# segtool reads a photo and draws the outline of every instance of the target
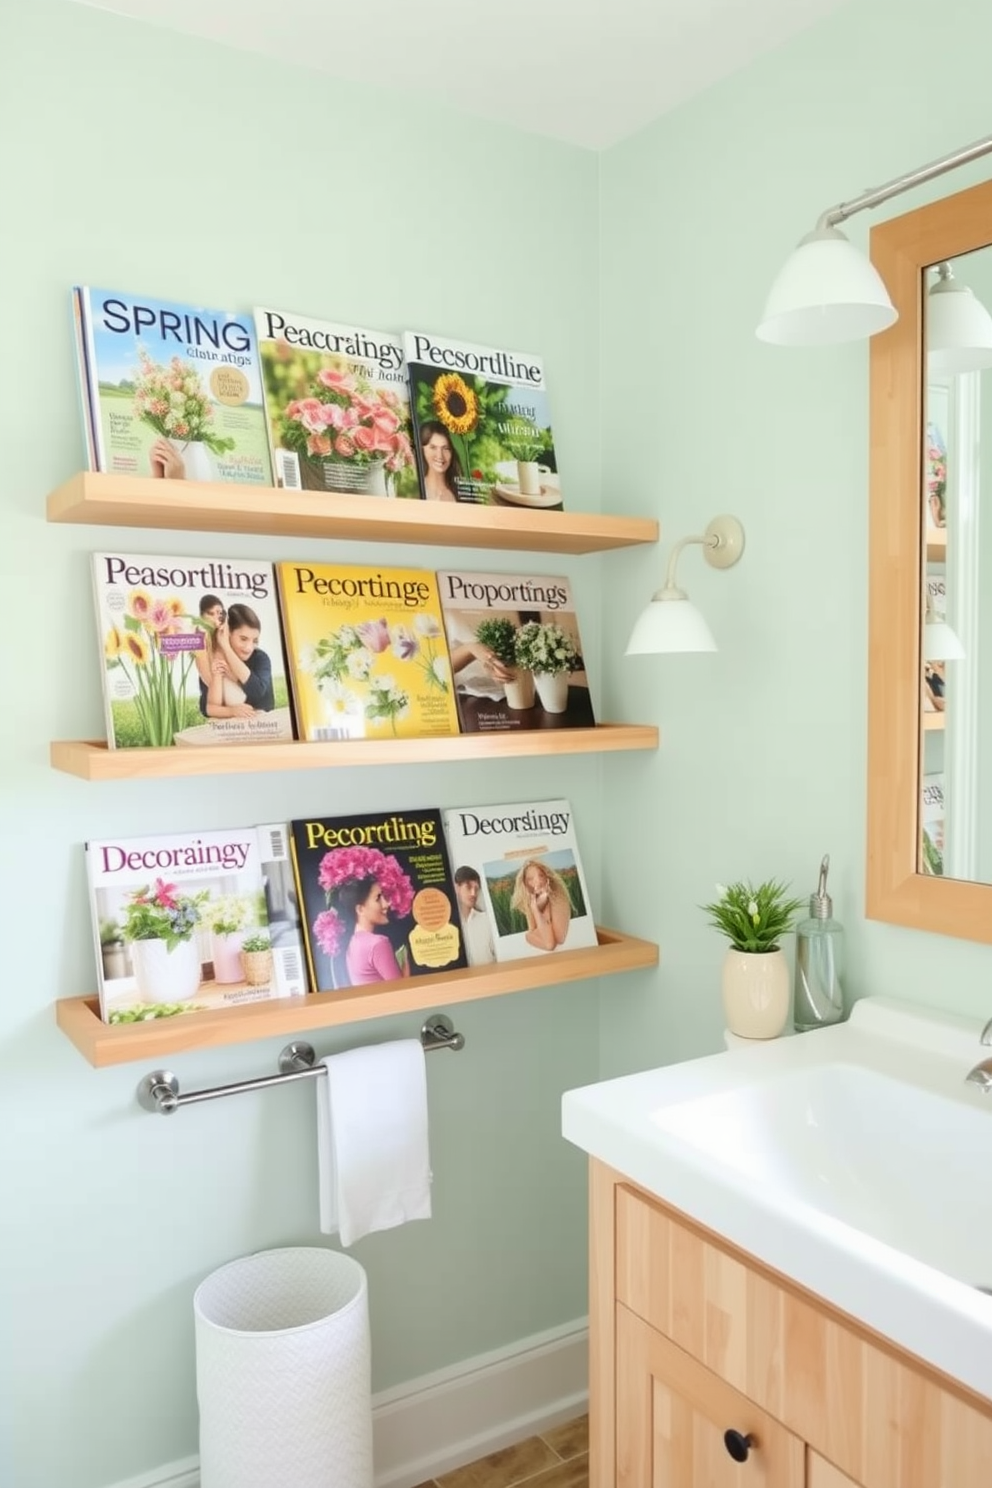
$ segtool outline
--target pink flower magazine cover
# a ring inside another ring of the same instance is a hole
[[[467,961],[439,809],[402,810],[301,819],[290,822],[290,838],[311,981],[315,992],[369,986],[466,967]]]
[[[287,490],[309,490],[384,497],[418,498],[419,489],[413,449],[408,386],[402,344],[396,335],[257,306],[254,313],[264,389],[267,430],[276,485]]]
[[[94,468],[102,472],[167,479],[271,485],[271,469],[265,423],[260,372],[251,315],[232,310],[207,308],[123,291],[79,286],[73,288],[74,317],[78,318],[77,355],[81,398],[91,414],[86,432]]]

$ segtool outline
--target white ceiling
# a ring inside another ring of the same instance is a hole
[[[605,148],[807,27],[849,0],[101,0],[76,0],[157,25],[316,69],[330,76],[429,98],[461,110],[592,149]]]

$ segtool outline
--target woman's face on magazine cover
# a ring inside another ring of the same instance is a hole
[[[434,432],[424,446],[425,457],[430,468],[442,474],[447,470],[451,462],[452,454],[451,446],[445,435]]]
[[[203,618],[208,621],[216,627],[218,627],[224,623],[226,616],[226,610],[222,604],[218,604],[208,608],[203,614]]]
[[[372,888],[365,901],[358,907],[356,918],[358,925],[364,928],[385,924],[388,918],[389,904],[380,886],[377,882]]]
[[[524,875],[524,885],[533,896],[548,891],[548,877],[542,868],[536,864],[529,866]]]
[[[231,648],[239,659],[247,663],[250,658],[257,648],[259,641],[259,632],[255,628],[244,626],[231,632],[229,638]]]

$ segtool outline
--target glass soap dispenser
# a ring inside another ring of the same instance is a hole
[[[825,855],[821,862],[817,891],[810,897],[810,915],[796,926],[796,946],[794,1020],[796,1031],[801,1032],[840,1022],[844,1015],[843,991],[844,951],[843,927],[833,917],[833,903],[826,889],[830,855]]]

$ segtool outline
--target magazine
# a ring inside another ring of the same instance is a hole
[[[254,560],[152,556],[99,552],[92,555],[98,635],[101,658],[108,747],[117,748],[245,744],[294,738],[279,612],[272,563]]]
[[[79,285],[72,292],[81,318],[79,377],[81,395],[91,409],[94,468],[104,472],[178,479],[272,485],[257,353],[251,316]]]
[[[542,360],[534,355],[478,346],[407,331],[403,339],[409,379],[421,494],[427,500],[450,500],[523,509],[560,510],[563,504]]]
[[[280,823],[223,830],[87,842],[86,860],[102,1019],[109,1024],[143,1021],[202,1010],[235,1008],[250,1002],[302,995],[307,991],[303,946],[286,825]]]
[[[315,991],[329,991],[463,968],[467,965],[440,813],[434,808],[297,820],[290,823],[290,836],[312,985]]]
[[[92,396],[86,359],[81,290],[74,286],[71,295],[74,340],[76,350],[77,384],[87,455],[87,469],[95,471],[99,468],[94,433]]]
[[[593,727],[595,723],[578,624],[570,585],[567,577],[440,571],[437,577],[460,726],[462,733],[553,727]]]
[[[943,876],[944,871],[944,776],[942,771],[923,775],[921,789],[921,869],[925,875]]]
[[[284,562],[276,564],[291,683],[301,739],[322,741],[361,738],[421,737],[457,735],[458,723],[436,579],[431,571],[391,567]]]
[[[598,939],[583,871],[571,807],[566,799],[445,809],[442,815],[456,887],[475,877],[478,884],[476,910],[481,906],[487,916],[496,961],[506,961],[557,950],[596,946]],[[485,939],[474,927],[465,933],[479,960],[492,959],[484,954]],[[459,900],[463,915],[470,905],[464,889]]]
[[[258,307],[254,312],[264,391],[267,430],[276,485],[285,488],[418,498],[419,486],[413,450],[408,383],[400,338],[389,334]]]

